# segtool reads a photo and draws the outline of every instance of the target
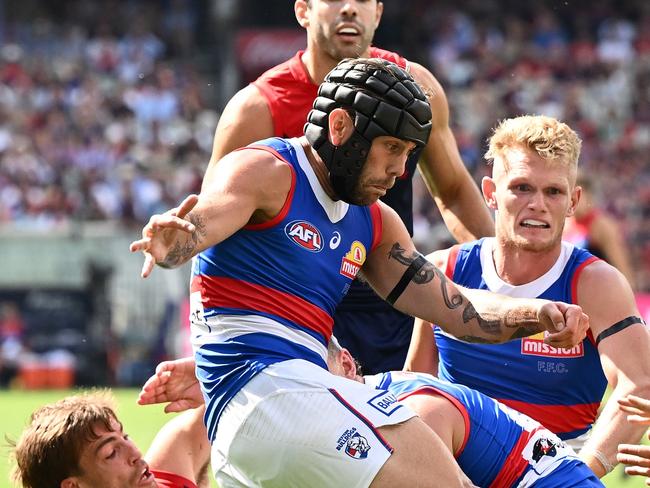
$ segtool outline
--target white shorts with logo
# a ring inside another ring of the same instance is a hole
[[[221,416],[212,448],[212,466],[220,487],[307,487],[311,488],[342,487],[368,487],[391,453],[393,449],[377,431],[378,427],[401,423],[415,416],[411,410],[397,402],[393,394],[344,378],[336,376],[313,364],[302,360],[290,360],[269,366],[253,378],[228,403]]]

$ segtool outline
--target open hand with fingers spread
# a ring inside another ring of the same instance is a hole
[[[540,323],[545,327],[547,334],[544,341],[551,346],[561,348],[570,348],[580,343],[584,339],[589,328],[589,319],[580,306],[561,302],[550,302],[542,306],[538,315]]]
[[[629,475],[635,475],[646,476],[646,485],[650,486],[650,445],[624,444],[619,444],[618,449],[617,460],[626,465],[625,473]],[[629,395],[618,400],[619,408],[628,414],[627,420],[632,423],[646,425],[650,425],[650,400],[642,398],[633,395]],[[647,437],[650,439],[650,432]]]
[[[130,252],[142,251],[145,257],[141,273],[142,278],[149,276],[155,264],[165,267],[174,267],[184,263],[192,256],[191,252],[196,246],[196,228],[193,223],[185,219],[189,212],[194,208],[198,201],[198,195],[190,195],[184,199],[180,205],[162,214],[153,215],[142,231],[142,239],[130,243]],[[192,242],[194,246],[188,246],[187,242]]]
[[[165,408],[165,412],[178,412],[197,407],[202,405],[204,401],[195,372],[195,360],[191,357],[159,363],[156,368],[156,372],[144,383],[137,402],[141,405],[171,402]]]

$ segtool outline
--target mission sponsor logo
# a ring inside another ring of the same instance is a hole
[[[323,240],[320,232],[312,223],[305,221],[292,221],[285,226],[285,234],[298,246],[311,252],[320,252],[323,248]]]
[[[358,241],[354,241],[351,246],[350,250],[342,259],[340,274],[354,280],[366,258],[366,250],[363,244]]]
[[[531,355],[547,357],[558,357],[567,358],[584,357],[584,347],[582,342],[571,348],[560,348],[548,345],[544,341],[544,332],[533,336],[521,339],[521,353],[525,355]]]

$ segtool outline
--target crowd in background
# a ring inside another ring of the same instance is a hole
[[[187,62],[196,46],[193,33],[197,14],[190,2],[176,1],[161,9],[152,4],[133,2],[83,2],[70,4],[70,14],[60,19],[38,15],[5,23],[3,44],[0,50],[0,220],[46,231],[70,220],[80,221],[117,219],[138,224],[154,213],[164,210],[184,195],[198,189],[218,116],[217,111],[203,100],[203,86],[195,64]]]
[[[220,106],[210,97],[220,67],[196,58],[196,53],[216,48],[201,38],[210,2],[171,0],[163,2],[131,1],[63,2],[63,12],[13,18],[5,11],[0,54],[0,220],[46,231],[67,221],[118,220],[137,226],[151,215],[176,204],[184,195],[198,190],[209,155]],[[548,2],[521,2],[477,0],[463,2],[414,0],[385,3],[385,13],[375,43],[428,66],[445,88],[451,109],[451,120],[463,160],[478,181],[487,171],[482,155],[489,132],[499,119],[526,113],[540,113],[560,118],[578,131],[583,140],[581,170],[598,176],[601,207],[615,216],[629,244],[640,290],[650,290],[650,4],[642,1]],[[262,2],[240,1],[236,20],[243,26],[295,27],[290,2],[269,0]],[[444,245],[445,236],[437,210],[420,185],[415,218],[417,238],[426,245]]]

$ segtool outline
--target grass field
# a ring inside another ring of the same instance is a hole
[[[0,390],[0,432],[3,440],[0,455],[0,488],[12,488],[9,478],[9,473],[12,465],[10,459],[8,446],[4,438],[16,439],[27,422],[29,414],[37,407],[49,402],[55,401],[72,392],[68,391],[12,391]],[[162,406],[138,406],[135,402],[137,395],[137,389],[115,389],[114,393],[116,400],[119,416],[124,425],[125,430],[134,440],[144,453],[157,431],[170,417],[162,412]],[[625,476],[620,466],[605,479],[605,485],[609,488],[643,488],[645,485],[642,478]]]

